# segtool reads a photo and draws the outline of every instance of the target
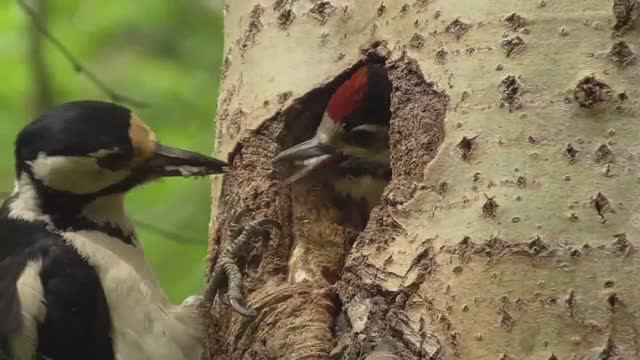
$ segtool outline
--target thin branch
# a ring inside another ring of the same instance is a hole
[[[28,29],[29,51],[29,61],[31,69],[32,83],[32,111],[36,116],[52,106],[53,101],[52,98],[51,83],[45,57],[43,47],[45,40],[37,26],[33,24],[29,24]],[[49,0],[33,0],[32,10],[38,15],[43,27],[47,27],[48,12],[47,5]]]
[[[42,21],[37,12],[22,0],[16,0],[19,5],[23,10],[31,19],[36,28],[71,64],[74,70],[78,73],[83,74],[111,99],[113,102],[129,104],[134,107],[145,107],[149,106],[147,103],[121,94],[112,89],[87,68],[54,36],[49,31]]]
[[[190,244],[202,244],[203,242],[193,238],[164,229],[156,225],[142,221],[134,218],[133,221],[136,227],[148,230],[156,233],[169,240],[176,242]]]

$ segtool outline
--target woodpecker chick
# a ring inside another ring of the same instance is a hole
[[[0,359],[130,360],[157,359],[187,360],[200,358],[202,329],[196,305],[192,299],[180,305],[171,304],[147,264],[133,228],[124,211],[124,196],[131,189],[152,180],[172,176],[202,176],[223,173],[226,162],[193,152],[161,145],[153,132],[140,118],[124,107],[97,101],[81,101],[64,104],[42,115],[19,133],[15,146],[16,188],[0,209]]]
[[[390,102],[391,84],[383,65],[374,63],[364,65],[355,71],[351,77],[339,86],[330,98],[314,137],[282,152],[274,158],[273,162],[290,161],[302,166],[299,170],[283,181],[284,186],[312,176],[328,177],[337,192],[357,200],[362,199],[366,200],[370,207],[376,204],[391,176],[389,145]]]

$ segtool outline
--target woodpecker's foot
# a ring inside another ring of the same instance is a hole
[[[218,294],[222,295],[222,291],[226,279],[227,288],[226,297],[229,303],[235,311],[245,316],[257,316],[256,311],[243,305],[244,299],[242,292],[242,275],[236,260],[240,257],[244,246],[255,238],[269,235],[267,228],[276,229],[281,232],[281,227],[279,223],[272,219],[263,219],[246,225],[243,220],[251,212],[247,208],[236,213],[232,221],[230,228],[231,239],[220,252],[209,281],[204,297],[205,303],[210,304]]]

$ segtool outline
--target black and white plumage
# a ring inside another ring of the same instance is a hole
[[[88,360],[200,359],[202,329],[196,308],[197,298],[190,298],[180,305],[171,304],[149,268],[132,226],[124,212],[124,194],[136,186],[161,177],[174,176],[209,175],[223,172],[226,163],[203,155],[160,145],[153,132],[141,119],[124,107],[98,101],[84,101],[64,104],[46,113],[24,128],[16,140],[16,187],[0,209],[0,359],[32,360],[37,359],[70,360]]]

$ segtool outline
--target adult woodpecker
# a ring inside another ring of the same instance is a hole
[[[371,63],[359,67],[349,79],[342,83],[331,96],[316,131],[315,136],[280,153],[274,158],[274,162],[291,161],[303,167],[282,182],[284,186],[311,176],[316,177],[327,178],[339,194],[350,197],[356,200],[363,199],[371,206],[379,202],[383,190],[391,176],[389,146],[390,101],[391,85],[383,64]]]
[[[16,187],[0,209],[0,359],[32,360],[37,359],[68,360],[91,360],[200,359],[202,330],[194,297],[180,305],[173,305],[159,286],[146,261],[133,228],[124,211],[124,194],[134,187],[161,177],[219,174],[225,170],[225,162],[196,153],[161,145],[152,130],[136,115],[124,107],[97,101],[81,101],[64,104],[42,115],[19,133],[15,146]]]

